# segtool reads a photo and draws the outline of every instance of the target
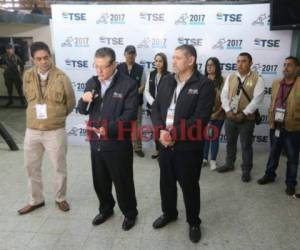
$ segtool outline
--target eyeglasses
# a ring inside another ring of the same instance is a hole
[[[96,65],[94,62],[93,66],[96,70],[100,70],[101,71],[109,68],[112,64],[112,62],[107,65]]]

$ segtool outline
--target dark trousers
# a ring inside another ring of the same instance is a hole
[[[240,139],[242,154],[242,163],[241,167],[243,172],[250,172],[252,168],[253,164],[253,150],[252,146],[253,140],[253,135],[255,124],[255,122],[246,120],[240,123],[237,123],[229,119],[225,119],[225,131],[227,139],[227,144],[226,149],[227,153],[226,158],[226,166],[233,166],[235,162],[236,158],[237,148],[237,140],[240,135]]]
[[[211,148],[211,160],[216,160],[219,148],[219,137],[224,121],[225,120],[211,120],[209,123],[217,128],[218,132],[218,133],[215,139],[213,140],[205,140],[204,147],[204,151],[203,158],[207,160],[208,160],[209,152]]]
[[[135,218],[138,213],[133,176],[133,154],[132,150],[118,151],[100,151],[92,150],[91,153],[92,167],[93,181],[94,187],[100,203],[99,211],[103,214],[109,213],[113,210],[115,203],[112,193],[112,182],[115,187],[118,204],[125,217],[131,218]]]
[[[201,221],[199,217],[200,209],[200,189],[199,182],[202,158],[202,151],[176,151],[169,148],[161,148],[159,153],[160,177],[160,187],[162,211],[168,217],[177,217],[178,213],[177,208],[177,189],[176,182],[178,181],[183,193],[183,195],[186,211],[187,222],[191,225],[198,225]]]
[[[290,132],[284,129],[280,129],[280,138],[275,137],[275,130],[271,128],[270,133],[270,138],[272,142],[266,169],[266,175],[271,176],[269,177],[276,178],[276,172],[281,154],[282,149],[284,149],[286,153],[287,158],[286,179],[286,185],[288,186],[295,187],[297,184],[297,175],[299,159],[300,139],[300,131]]]
[[[15,87],[19,96],[22,97],[23,97],[22,84],[22,80],[19,74],[18,73],[12,74],[14,73],[4,73],[4,77],[5,83],[7,89],[9,100],[12,101],[13,87],[14,84],[15,86]]]

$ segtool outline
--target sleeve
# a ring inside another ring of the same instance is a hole
[[[64,86],[66,99],[67,110],[67,114],[70,114],[74,108],[76,103],[75,94],[70,80],[66,75],[66,78],[64,82]]]
[[[221,98],[222,106],[225,111],[225,112],[229,112],[231,109],[229,103],[228,97],[229,85],[229,79],[230,75],[228,75],[225,81],[221,94]]]
[[[77,105],[77,109],[80,114],[84,114],[85,115],[89,114],[89,111],[86,110],[87,108],[88,103],[85,102],[81,99],[83,98],[80,98]],[[84,92],[85,94],[85,92],[92,91],[94,89],[95,83],[93,79],[92,78],[87,81],[86,86]],[[91,105],[93,105],[92,103]]]
[[[147,78],[145,89],[145,90],[144,94],[147,101],[150,105],[152,105],[154,101],[154,99],[151,95],[149,90],[149,86],[150,74],[149,75]]]
[[[243,111],[244,114],[246,115],[253,114],[258,107],[262,104],[264,97],[264,93],[265,85],[263,80],[260,76],[254,89],[253,98],[249,104],[246,107]]]

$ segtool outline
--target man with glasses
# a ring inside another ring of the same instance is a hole
[[[89,118],[87,130],[91,148],[91,153],[92,171],[94,188],[100,203],[99,209],[99,213],[93,220],[92,224],[96,226],[104,223],[107,219],[113,215],[113,210],[115,203],[112,193],[112,182],[115,187],[118,204],[125,217],[121,228],[126,231],[133,227],[138,213],[135,192],[133,176],[133,153],[131,141],[131,124],[137,119],[138,99],[138,90],[135,81],[130,78],[116,69],[116,57],[115,52],[110,48],[104,47],[97,50],[95,54],[95,67],[97,75],[92,77],[87,81],[86,88],[82,97],[79,101],[78,107],[80,114],[89,114]]]

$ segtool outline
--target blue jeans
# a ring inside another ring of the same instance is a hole
[[[205,140],[204,145],[203,159],[208,159],[209,152],[210,146],[211,148],[211,160],[216,160],[218,152],[219,146],[219,137],[222,127],[224,123],[224,120],[210,120],[210,124],[215,126],[218,130],[218,134],[214,140]]]
[[[300,139],[300,131],[288,132],[287,130],[283,129],[280,130],[280,138],[275,137],[275,129],[270,129],[270,138],[272,142],[268,160],[265,174],[272,178],[276,178],[276,170],[278,166],[279,161],[282,149],[284,149],[286,153],[287,157],[286,180],[286,185],[294,188],[297,184],[297,175],[299,159]]]

